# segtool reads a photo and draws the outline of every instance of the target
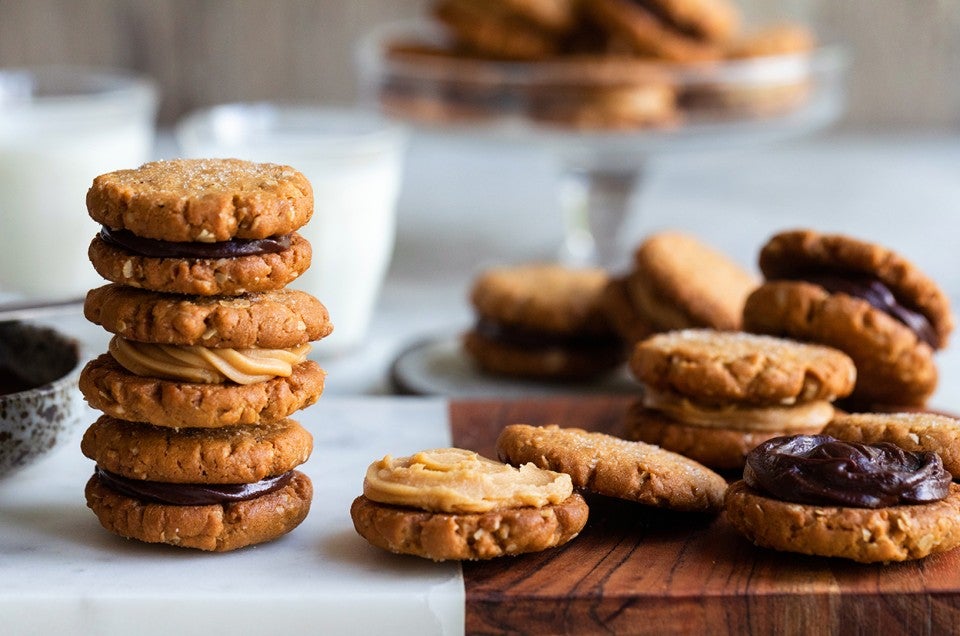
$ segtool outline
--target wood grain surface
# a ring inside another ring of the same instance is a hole
[[[865,565],[839,560],[776,552],[752,546],[721,518],[667,512],[605,498],[591,496],[591,520],[578,538],[563,548],[532,555],[464,564],[467,633],[590,634],[594,633],[709,634],[949,634],[960,631],[960,550],[909,563]],[[502,427],[510,423],[555,424],[618,433],[629,398],[566,398],[515,402],[483,401],[451,402],[450,414],[454,443],[495,458],[495,439]]]

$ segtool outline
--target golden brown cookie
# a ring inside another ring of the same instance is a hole
[[[756,545],[778,550],[832,557],[841,557],[864,563],[899,561],[921,558],[934,553],[950,550],[960,545],[960,485],[951,484],[947,499],[920,505],[900,505],[873,509],[836,506],[819,506],[787,502],[764,496],[741,480],[731,485],[725,496],[725,514],[728,521]]]
[[[843,293],[833,294],[816,284],[791,281],[775,281],[764,284],[748,297],[744,310],[744,328],[751,332],[785,336],[823,344],[843,351],[853,359],[857,367],[858,379],[851,399],[862,405],[922,405],[937,387],[938,373],[932,349],[927,343],[919,341],[915,333],[893,317],[876,309],[867,302]]]
[[[323,338],[331,333],[333,328],[326,307],[314,297],[304,292],[286,289],[234,297],[188,297],[156,293],[116,284],[111,284],[91,290],[85,298],[84,313],[88,320],[119,336],[133,341],[179,345],[202,345],[207,347],[260,348],[282,348],[293,347]]]
[[[560,428],[554,425],[539,427],[522,424],[506,426],[497,440],[497,450],[501,459],[515,465],[531,462],[539,467],[569,474],[575,486],[608,496],[634,501],[642,504],[684,511],[714,512],[720,508],[726,483],[722,477],[693,460],[648,444],[621,439],[610,435],[573,428]]]
[[[872,444],[882,442],[892,443],[911,452],[928,451],[935,452],[941,457],[944,468],[952,474],[955,479],[960,478],[960,420],[949,416],[920,412],[905,412],[901,413],[865,413],[838,415],[824,428],[823,433],[844,441]]]
[[[315,362],[308,360],[296,366],[292,375],[247,385],[229,384],[199,384],[137,376],[127,371],[107,353],[89,361],[81,372],[79,381],[80,389],[90,406],[118,419],[176,428],[211,428],[276,421],[315,403],[323,392],[325,373]]]
[[[764,441],[785,434],[813,434],[821,432],[822,426],[803,427],[786,430],[765,431],[703,426],[683,423],[655,410],[644,407],[642,401],[637,401],[629,408],[625,423],[625,435],[627,439],[644,442],[683,455],[715,470],[724,471],[742,469],[748,453]]]
[[[700,62],[718,59],[723,54],[719,46],[700,37],[684,31],[662,19],[664,12],[654,12],[649,5],[643,5],[632,0],[593,0],[583,5],[583,9],[592,21],[615,37],[624,40],[638,54],[655,57],[677,62]]]
[[[727,0],[646,0],[647,4],[663,19],[682,32],[691,33],[708,40],[722,42],[734,35],[739,27],[740,16],[737,7]]]
[[[176,242],[200,241],[204,242],[227,241],[234,238],[257,239],[290,233],[307,222],[313,213],[313,195],[309,182],[300,172],[288,166],[256,163],[234,159],[179,159],[148,163],[136,169],[121,170],[97,176],[87,194],[87,209],[94,220],[112,229],[125,229],[141,237]]]
[[[309,268],[312,255],[310,243],[298,234],[293,233],[289,247],[278,253],[273,253],[212,259],[166,258],[145,256],[108,244],[99,235],[93,239],[88,252],[90,260],[97,272],[106,279],[119,284],[161,292],[209,296],[216,295],[239,295],[252,292],[261,292],[281,289]]]
[[[572,269],[557,265],[534,264],[491,269],[478,276],[471,290],[471,299],[478,317],[476,324],[464,337],[465,350],[483,371],[494,374],[518,377],[552,379],[586,378],[613,369],[625,359],[624,346],[607,321],[600,302],[607,278],[604,271],[597,269]]]
[[[831,400],[849,393],[856,379],[856,370],[850,358],[839,351],[823,346],[805,344],[783,339],[736,332],[724,332],[709,330],[680,330],[656,335],[637,344],[630,360],[630,367],[637,379],[658,391],[679,394],[707,404],[733,401],[741,404],[772,405],[818,400]]]
[[[883,283],[900,304],[921,314],[928,320],[933,332],[930,343],[933,348],[944,348],[954,325],[954,318],[947,295],[937,284],[907,259],[886,247],[841,234],[823,234],[810,230],[792,230],[772,236],[760,251],[759,264],[767,280],[805,280],[812,274],[824,273],[838,275],[866,275]]]
[[[747,34],[728,43],[726,53],[727,57],[734,59],[751,58],[805,53],[811,51],[815,45],[815,38],[812,32],[806,27],[799,24],[785,23],[768,27],[754,33]]]
[[[414,555],[435,560],[475,560],[540,551],[564,544],[576,537],[585,525],[588,517],[588,508],[582,497],[575,493],[561,503],[540,507],[513,508],[482,513],[439,513],[377,503],[361,495],[354,500],[350,510],[356,531],[373,545],[397,553]]]
[[[172,428],[120,420],[104,415],[88,428],[81,441],[81,451],[103,469],[128,478],[175,483],[227,484],[256,482],[266,477],[285,473],[306,462],[312,452],[312,435],[296,422],[288,419],[255,425],[226,427],[216,429]]]
[[[282,488],[250,500],[221,504],[193,505],[174,505],[148,502],[121,494],[103,485],[96,473],[88,482],[86,488],[87,505],[94,511],[104,528],[118,535],[150,543],[163,543],[181,547],[222,552],[276,539],[299,525],[308,514],[312,499],[313,489],[310,479],[302,473],[293,470],[291,478]]]
[[[460,45],[482,56],[495,59],[520,60],[537,60],[546,58],[556,53],[559,47],[559,39],[557,35],[515,15],[491,8],[487,3],[476,0],[443,0],[433,8],[433,14],[454,36]]]
[[[657,331],[662,331],[695,327],[707,327],[723,330],[736,330],[740,327],[744,300],[759,282],[756,277],[723,254],[690,235],[677,232],[663,232],[648,237],[635,249],[633,269],[626,279],[628,293],[638,315]]]
[[[619,277],[610,279],[601,296],[601,304],[611,325],[624,341],[631,344],[650,336],[654,333],[654,329],[637,310],[630,297],[626,277]]]

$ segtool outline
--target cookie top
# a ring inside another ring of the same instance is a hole
[[[840,234],[821,234],[809,229],[781,232],[770,238],[761,251],[758,264],[767,279],[802,279],[804,275],[830,273],[837,274],[868,275],[874,277],[888,287],[900,304],[925,316],[936,334],[934,348],[944,347],[954,326],[954,319],[947,296],[936,283],[904,257],[882,246]]]
[[[659,334],[637,344],[630,361],[630,368],[639,381],[659,391],[670,391],[700,402],[709,403],[737,402],[755,404],[788,404],[800,401],[831,400],[851,393],[856,379],[856,369],[852,360],[845,354],[829,347],[799,343],[784,339],[737,332],[722,332],[704,329],[675,331]]]
[[[813,33],[803,25],[786,23],[772,26],[752,34],[746,35],[729,43],[727,50],[727,58],[747,58],[795,54],[809,52],[815,45],[815,39]]]
[[[176,242],[207,242],[226,241],[233,238],[260,239],[292,232],[306,223],[313,213],[313,196],[310,184],[305,176],[290,166],[252,162],[235,159],[179,159],[147,163],[138,168],[114,171],[96,177],[87,194],[87,210],[94,220],[114,230],[125,229],[141,237]]]
[[[88,320],[121,337],[140,342],[179,345],[198,345],[215,348],[282,348],[293,347],[328,336],[333,330],[326,307],[314,297],[304,292],[286,289],[234,297],[187,297],[179,295],[156,293],[118,284],[111,284],[88,291],[84,306],[84,314]]]
[[[607,274],[600,268],[574,269],[552,264],[529,264],[490,269],[480,275],[473,284],[470,297],[479,316],[502,325],[556,334],[610,334],[610,329],[600,303],[600,298],[607,281]]]
[[[643,504],[685,511],[716,512],[721,505],[726,484],[722,477],[693,460],[642,442],[632,442],[605,434],[574,428],[560,428],[554,425],[539,427],[515,423],[504,428],[497,441],[498,455],[504,460],[516,465],[532,462],[539,467],[569,474],[574,485],[603,495],[635,501]]]
[[[872,444],[882,442],[892,443],[911,452],[930,451],[940,455],[945,469],[956,478],[960,478],[960,420],[948,416],[924,412],[902,412],[898,413],[865,413],[838,415],[823,429],[823,433],[845,441]]]
[[[229,484],[252,483],[268,477],[285,473],[305,462],[312,452],[312,435],[296,422],[288,419],[254,426],[240,426],[215,429],[174,429],[124,421],[103,415],[85,431],[81,443],[81,451],[101,468],[127,478],[179,484]]]
[[[647,0],[647,4],[664,19],[681,31],[694,34],[699,37],[713,41],[723,41],[731,37],[739,27],[740,17],[736,6],[727,0]]]
[[[554,55],[559,49],[560,41],[557,35],[515,14],[491,9],[487,3],[474,0],[445,0],[433,7],[433,16],[452,32],[460,45],[482,56],[494,59],[519,60],[540,60]]]
[[[744,300],[759,282],[757,277],[740,266],[724,254],[712,248],[693,236],[677,232],[664,232],[650,236],[637,247],[634,254],[634,270],[627,280],[629,291],[639,313],[659,331],[692,327],[710,327],[723,330],[734,330],[740,327]]]

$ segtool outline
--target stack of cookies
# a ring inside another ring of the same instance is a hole
[[[325,372],[307,357],[310,344],[333,331],[326,308],[309,294],[284,288],[310,266],[311,247],[296,231],[309,220],[313,210],[312,190],[306,178],[292,167],[231,160],[178,160],[152,163],[98,176],[86,196],[89,215],[104,226],[88,250],[93,267],[112,284],[88,292],[84,316],[114,334],[107,353],[89,362],[80,376],[80,389],[91,406],[105,413],[83,436],[82,451],[98,465],[86,488],[87,502],[105,528],[127,538],[221,552],[273,539],[295,528],[306,517],[313,496],[310,478],[294,469],[307,460],[313,447],[310,433],[287,416],[316,402],[324,388]]]

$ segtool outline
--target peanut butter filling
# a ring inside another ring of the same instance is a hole
[[[530,462],[518,468],[482,457],[471,451],[455,448],[425,450],[408,457],[394,458],[389,455],[369,466],[364,481],[363,492],[368,499],[380,503],[411,507],[432,512],[459,513],[480,513],[498,509],[526,507],[540,507],[565,501],[574,492],[570,475],[541,469]]]
[[[643,401],[645,407],[658,411],[679,422],[692,425],[746,431],[769,432],[788,432],[798,430],[808,430],[825,426],[833,418],[834,410],[830,402],[823,400],[784,406],[748,407],[736,405],[710,406],[695,403],[684,397],[668,392],[657,392],[645,386]]]
[[[209,348],[198,346],[179,346],[134,342],[114,335],[109,344],[109,351],[121,366],[136,375],[197,383],[215,384],[230,381],[239,384],[251,384],[264,381],[277,377],[290,377],[294,367],[305,360],[311,348],[308,343],[291,349],[225,348]]]

